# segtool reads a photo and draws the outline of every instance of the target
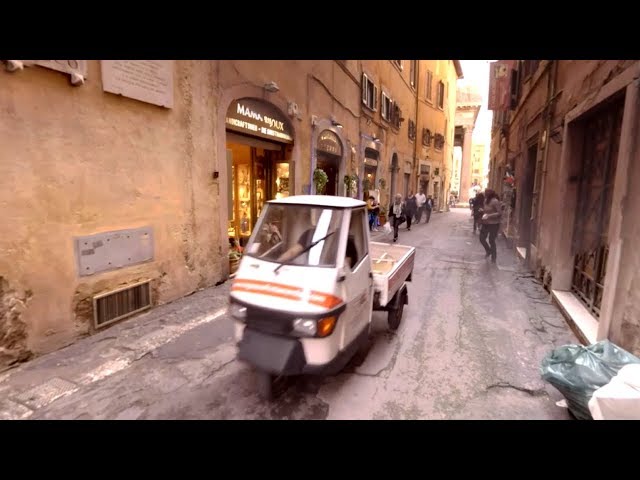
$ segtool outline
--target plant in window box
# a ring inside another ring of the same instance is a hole
[[[313,179],[315,187],[316,193],[320,195],[324,194],[325,188],[328,181],[328,177],[326,173],[321,168],[316,168],[313,175]]]

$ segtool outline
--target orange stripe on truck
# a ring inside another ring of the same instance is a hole
[[[284,284],[257,280],[243,279],[236,279],[231,287],[231,291],[240,291],[296,301],[302,301],[303,288]],[[327,293],[315,291],[311,291],[308,303],[314,305],[329,309],[333,308],[342,303],[342,299]]]

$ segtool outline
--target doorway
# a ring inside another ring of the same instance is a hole
[[[334,196],[338,194],[339,168],[341,157],[324,152],[317,151],[317,168],[321,169],[327,174],[328,180],[324,192],[325,195],[330,195]]]
[[[609,223],[612,205],[613,193],[624,106],[624,96],[585,119],[577,202],[573,236],[574,270],[572,278],[572,290],[594,316],[598,319],[604,290],[606,268],[609,249],[608,238]]]
[[[266,202],[271,199],[282,198],[289,196],[289,162],[285,160],[285,150],[284,145],[270,144],[262,142],[258,145],[254,139],[244,139],[240,136],[235,134],[228,134],[227,143],[227,159],[230,169],[230,177],[228,182],[229,196],[229,212],[228,233],[229,239],[244,247]]]
[[[521,193],[520,227],[519,246],[527,249],[527,258],[529,255],[530,245],[535,234],[535,228],[532,219],[532,211],[536,169],[538,148],[537,144],[528,147],[526,158]]]

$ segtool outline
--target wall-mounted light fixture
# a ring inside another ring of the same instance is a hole
[[[278,91],[280,90],[278,85],[273,81],[266,83],[263,88],[267,91],[273,93],[279,92]]]
[[[334,116],[333,117],[332,115],[331,120],[332,125],[336,127],[337,128],[342,129],[343,127],[343,125],[338,122]]]

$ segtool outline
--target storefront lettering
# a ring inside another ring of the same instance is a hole
[[[339,156],[342,156],[343,151],[342,146],[339,139],[336,134],[328,130],[324,130],[319,136],[317,150]]]
[[[228,110],[226,120],[227,127],[232,130],[254,134],[261,137],[271,139],[276,139],[285,143],[293,143],[293,130],[284,115],[279,115],[278,109],[274,106],[262,100],[253,98],[243,98],[232,103]]]
[[[244,116],[266,123],[269,127],[284,131],[285,126],[283,121],[276,120],[268,116],[264,116],[259,113],[254,111],[240,103],[237,103],[237,113]]]
[[[251,110],[243,105],[239,103],[237,105],[237,113],[241,115],[249,117],[259,121],[263,121],[263,119],[262,115]]]

